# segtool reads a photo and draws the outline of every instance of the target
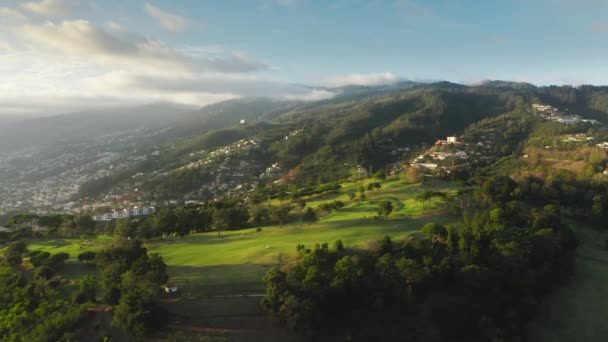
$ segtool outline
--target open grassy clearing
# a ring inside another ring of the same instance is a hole
[[[374,180],[367,179],[355,182],[347,182],[339,192],[315,198],[309,202],[311,206],[341,198],[348,205],[337,211],[323,216],[319,222],[309,226],[295,223],[281,227],[263,227],[259,233],[256,228],[218,233],[214,232],[195,234],[186,237],[151,241],[146,244],[150,251],[161,254],[168,266],[172,282],[184,289],[185,296],[210,296],[220,294],[239,294],[257,292],[263,289],[262,277],[270,266],[283,263],[293,256],[297,244],[331,243],[341,239],[346,246],[359,247],[387,235],[400,240],[430,221],[448,222],[447,217],[423,211],[422,204],[414,198],[417,194],[428,190],[449,192],[455,190],[452,183],[436,181],[420,184],[407,184],[402,180],[393,178],[383,182],[380,190],[367,192],[368,196],[366,201],[349,201],[347,194]],[[29,249],[47,251],[51,253],[68,252],[71,258],[66,265],[66,276],[81,278],[80,269],[86,274],[92,273],[88,267],[86,272],[76,260],[78,254],[88,250],[96,251],[112,237],[101,235],[94,239],[54,240],[34,240],[29,243]],[[384,198],[394,202],[394,212],[389,220],[379,220],[372,218],[376,215],[377,203]],[[434,201],[430,210],[440,211],[444,204]]]
[[[381,221],[372,220],[353,222],[322,222],[309,226],[292,225],[281,228],[277,227],[265,228],[260,232],[251,229],[219,237],[214,233],[198,234],[181,239],[162,242],[156,241],[149,244],[150,251],[160,253],[170,267],[169,271],[173,282],[184,285],[188,284],[197,294],[231,293],[234,286],[247,284],[251,289],[263,289],[261,279],[269,267],[286,261],[295,254],[295,248],[297,244],[311,245],[324,242],[333,242],[340,239],[348,246],[364,247],[366,243],[377,240],[386,235],[402,240],[409,234],[418,230],[424,224],[431,221],[448,221],[444,216]],[[238,292],[242,291],[241,286],[237,286]]]
[[[604,341],[608,335],[608,327],[605,323],[605,319],[608,315],[608,266],[608,250],[605,244],[608,237],[608,232],[595,230],[589,227],[580,227],[577,232],[580,240],[575,262],[575,274],[570,284],[558,290],[546,299],[539,314],[532,325],[532,340],[544,342],[559,342],[574,341],[585,342]]]
[[[295,224],[287,225],[282,228],[276,226],[263,228],[259,233],[255,228],[236,231],[224,232],[219,236],[214,232],[195,234],[182,238],[174,238],[150,241],[146,245],[149,250],[161,254],[169,267],[172,282],[192,290],[192,295],[209,295],[231,293],[241,293],[248,288],[258,290],[263,287],[262,278],[269,267],[287,261],[295,252],[296,244],[310,245],[326,242],[331,243],[340,239],[349,247],[365,247],[365,244],[379,239],[386,235],[396,239],[404,239],[409,234],[418,230],[426,223],[433,221],[447,222],[450,218],[440,215],[387,220],[363,219],[351,221],[340,220],[317,223],[309,226]],[[79,278],[83,276],[80,272],[87,268],[86,275],[91,272],[90,267],[75,261],[78,254],[88,250],[99,250],[107,237],[83,244],[81,240],[71,240],[31,241],[28,247],[32,250],[44,250],[52,253],[63,252],[70,253],[71,259],[65,266],[66,276]]]

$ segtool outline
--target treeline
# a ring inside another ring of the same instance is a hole
[[[564,207],[564,213],[569,216],[578,219],[598,224],[603,224],[608,216],[608,184],[600,180],[590,179],[586,179],[571,171],[562,169],[558,170],[545,169],[546,172],[541,172],[533,174],[519,174],[515,176],[518,181],[513,189],[512,196],[515,198],[521,198],[536,203],[548,202],[558,204]]]
[[[260,204],[255,205],[246,203],[241,198],[226,198],[222,200],[207,202],[203,204],[193,204],[176,207],[166,207],[145,218],[125,218],[108,222],[105,227],[105,233],[121,237],[149,239],[159,237],[161,238],[175,236],[183,237],[192,233],[211,231],[216,231],[221,235],[221,231],[232,230],[276,224],[281,225],[299,220],[300,222],[313,223],[318,219],[317,211],[306,206],[306,202],[302,200],[282,203],[278,205]]]
[[[481,188],[483,192],[489,191],[483,203],[481,197],[477,205],[486,207],[470,215],[466,213],[461,228],[431,223],[422,228],[427,238],[419,239],[411,238],[400,244],[386,237],[370,250],[349,250],[338,241],[331,247],[325,244],[309,248],[299,244],[297,262],[285,268],[273,268],[265,277],[267,291],[262,303],[265,308],[276,316],[291,330],[314,336],[329,336],[351,340],[476,341],[518,340],[524,336],[525,329],[541,298],[566,281],[572,272],[573,251],[576,245],[575,235],[561,220],[560,207],[555,204],[529,210],[529,204],[502,198],[514,192],[510,185],[499,181]]]
[[[59,214],[39,215],[28,213],[17,213],[10,218],[6,226],[11,229],[11,232],[0,233],[0,241],[17,241],[24,238],[41,237],[45,236],[56,238],[65,238],[96,233],[97,224],[93,219],[91,215],[85,214],[72,215],[68,214]]]

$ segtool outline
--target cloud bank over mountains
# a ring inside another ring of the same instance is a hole
[[[271,66],[243,52],[220,46],[172,46],[164,41],[131,30],[113,21],[97,22],[75,16],[87,9],[79,8],[79,12],[72,11],[75,5],[65,0],[45,0],[36,2],[28,2],[16,7],[0,7],[0,21],[4,23],[0,28],[0,74],[4,81],[0,85],[0,114],[14,114],[25,113],[50,114],[92,107],[167,101],[200,106],[228,99],[250,96],[261,96],[297,100],[317,100],[330,98],[336,94],[326,90],[320,90],[273,79]],[[188,30],[189,20],[176,14],[168,12],[146,2],[141,10],[142,16],[148,15],[171,35]],[[325,84],[338,86],[348,84],[373,85],[396,81],[396,76],[388,72],[368,75],[356,74],[329,79]]]

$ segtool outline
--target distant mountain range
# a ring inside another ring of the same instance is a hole
[[[402,81],[391,85],[372,86],[315,87],[336,93],[335,98],[313,102],[290,101],[256,98],[231,100],[210,105],[202,108],[166,103],[160,103],[128,108],[119,108],[20,120],[14,117],[0,119],[0,152],[38,145],[63,144],[90,139],[105,135],[127,133],[132,135],[143,134],[162,130],[162,134],[157,137],[160,142],[183,138],[216,129],[226,128],[237,124],[242,120],[249,122],[258,120],[285,119],[290,116],[305,115],[307,111],[331,104],[364,101],[373,96],[389,96],[404,92],[427,91],[438,91],[476,93],[490,92],[498,96],[519,96],[528,101],[546,102],[550,104],[567,107],[580,112],[584,112],[596,119],[603,119],[608,113],[608,103],[605,87],[537,87],[529,83],[505,81],[486,81],[474,86],[470,86],[448,82],[424,83]]]

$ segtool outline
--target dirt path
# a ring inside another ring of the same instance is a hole
[[[197,332],[212,333],[216,334],[237,333],[253,333],[257,331],[253,330],[236,329],[216,328],[208,327],[189,325],[179,325],[172,324],[166,326],[172,329],[186,331]]]

